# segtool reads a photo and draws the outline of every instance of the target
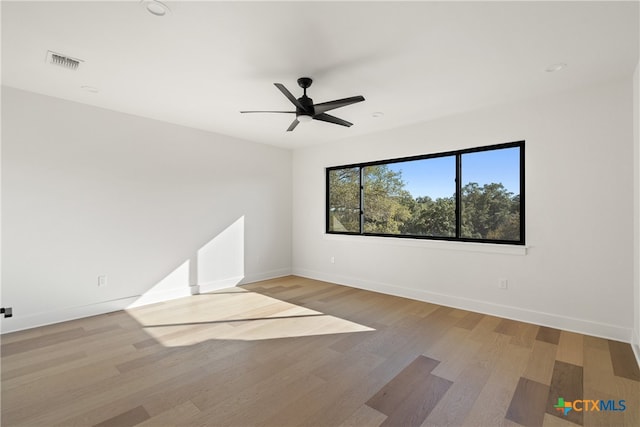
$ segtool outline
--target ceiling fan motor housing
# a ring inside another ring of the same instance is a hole
[[[314,107],[313,100],[305,95],[297,99],[304,108],[302,109],[298,107],[296,107],[296,115],[297,117],[301,115],[313,116],[315,113]]]

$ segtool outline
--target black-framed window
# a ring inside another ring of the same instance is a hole
[[[326,168],[326,232],[332,234],[348,234],[480,242],[525,245],[524,208],[524,141],[449,152]]]

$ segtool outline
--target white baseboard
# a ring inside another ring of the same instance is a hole
[[[0,320],[0,333],[2,334],[83,318],[146,305],[184,297],[200,293],[212,291],[235,286],[241,283],[249,283],[291,275],[291,269],[279,269],[242,277],[242,276],[204,283],[196,286],[177,288],[126,297],[114,300],[79,306],[72,307],[32,314],[24,314],[14,311],[14,317]]]
[[[188,287],[175,288],[162,291],[146,293],[135,298],[138,298],[126,308],[133,308],[179,298],[190,296],[199,293],[199,289],[197,285]]]
[[[382,293],[428,302],[446,306],[544,326],[610,339],[626,342],[631,342],[631,330],[627,328],[554,314],[498,304],[455,296],[431,292],[423,290],[406,288],[388,284],[304,269],[294,268],[291,274],[309,278]]]
[[[265,272],[246,276],[241,282],[241,284],[245,284],[252,283],[260,281],[273,279],[288,276],[292,274],[292,270],[289,268],[284,268],[280,269],[272,270]]]
[[[109,301],[86,305],[66,308],[59,310],[37,313],[29,315],[23,315],[14,311],[14,316],[10,318],[2,320],[0,328],[2,334],[12,332],[78,319],[125,309],[135,302],[139,297],[133,296]]]
[[[233,277],[225,279],[207,282],[199,284],[199,289],[200,293],[210,292],[235,286],[245,284],[266,280],[287,276],[291,274],[291,270],[287,268],[288,269],[278,269],[251,275]]]
[[[199,293],[205,293],[227,288],[233,287],[239,284],[243,280],[244,276],[239,276],[218,280],[201,283],[198,285]]]

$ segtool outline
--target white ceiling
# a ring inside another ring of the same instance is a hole
[[[127,113],[278,146],[293,148],[379,131],[455,113],[536,96],[631,75],[638,61],[639,13],[638,2],[244,2],[166,2],[172,12],[163,18],[151,15],[137,2],[2,2],[2,83],[8,86]],[[317,103],[362,94],[367,101],[330,112],[355,124],[350,128],[315,121],[299,125],[294,132],[285,132],[294,116],[278,114],[239,114],[240,110],[291,109],[288,101],[272,84],[282,82],[296,97],[302,94],[295,80],[302,75],[315,79],[307,94]],[[79,71],[70,71],[45,63],[47,49],[84,60]],[[558,61],[569,64],[565,70],[551,74],[544,69]],[[84,92],[82,85],[98,87],[99,93]],[[384,117],[372,117],[373,112],[384,112]]]

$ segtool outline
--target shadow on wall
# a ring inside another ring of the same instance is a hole
[[[245,261],[244,257],[245,235],[245,218],[242,216],[199,249],[194,254],[128,306],[130,308],[181,297],[236,286],[245,278]]]

